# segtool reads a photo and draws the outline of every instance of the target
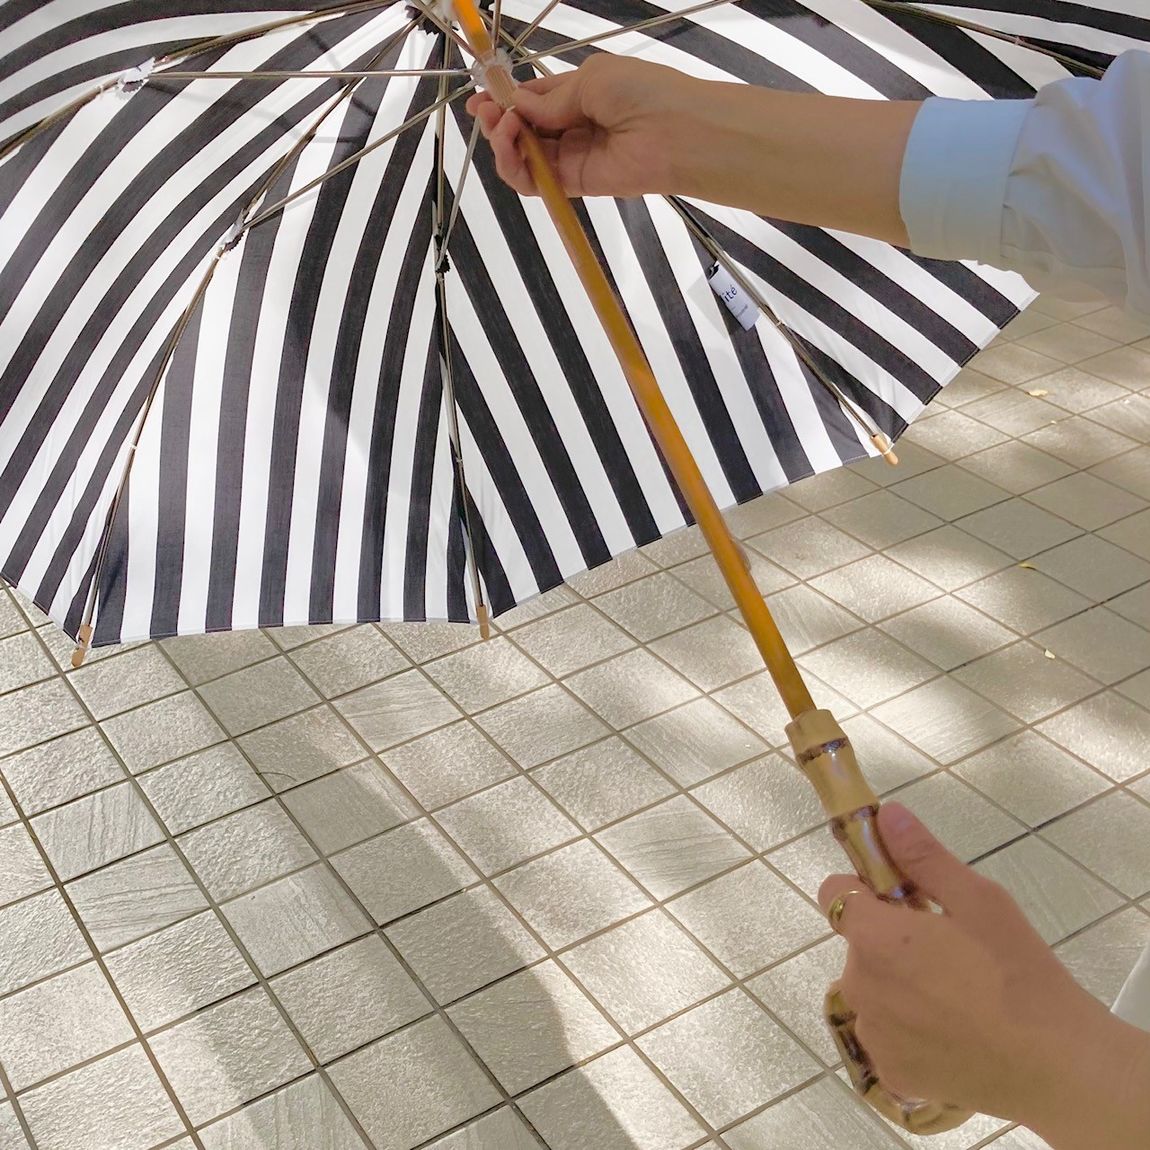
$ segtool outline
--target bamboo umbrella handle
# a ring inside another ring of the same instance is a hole
[[[526,126],[519,139],[524,160],[617,356],[640,409],[719,566],[793,720],[788,729],[798,763],[817,788],[836,838],[845,848],[861,877],[882,897],[916,907],[924,905],[883,849],[877,830],[878,801],[864,779],[844,733],[828,711],[818,710],[734,539],[673,416],[633,329],[536,134]],[[835,986],[824,1001],[827,1019],[857,1092],[881,1114],[907,1131],[923,1134],[946,1131],[966,1121],[971,1115],[947,1104],[901,1098],[881,1085],[854,1032],[855,1017]],[[515,104],[515,81],[493,47],[488,30],[473,0],[453,0],[457,19],[477,60],[483,86],[505,110]]]

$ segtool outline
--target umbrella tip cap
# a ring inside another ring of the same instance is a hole
[[[877,433],[871,437],[871,442],[889,465],[893,466],[897,466],[899,462],[898,456],[894,450],[890,439],[884,433]]]

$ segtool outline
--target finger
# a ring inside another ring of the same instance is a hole
[[[478,115],[480,109],[484,106],[495,104],[492,98],[487,92],[478,92],[472,94],[468,99],[465,106],[468,113],[474,117]]]
[[[879,901],[857,875],[832,875],[824,881],[819,891],[818,900],[824,914],[829,916],[832,905],[838,897],[844,897],[843,912],[837,924],[837,931],[849,940],[852,936],[853,928],[859,921],[859,914],[866,916],[871,904],[878,905]]]
[[[490,143],[495,157],[497,173],[504,182],[523,195],[537,195],[537,190],[524,162],[518,141],[523,129],[523,122],[515,113],[510,112],[503,115],[490,135]]]
[[[953,915],[960,916],[977,912],[984,895],[985,881],[942,845],[913,813],[897,802],[882,805],[879,814],[879,829],[885,846],[898,867],[923,893],[937,902]]]
[[[565,75],[546,78],[551,84],[537,87],[540,81],[533,81],[516,89],[515,108],[530,124],[545,131],[559,132],[583,125],[587,122],[582,110],[582,81],[576,72]]]

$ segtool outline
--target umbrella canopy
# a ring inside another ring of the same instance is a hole
[[[502,186],[463,109],[472,63],[432,9],[396,4],[123,3],[102,5],[0,3],[0,212],[0,571],[74,635],[93,612],[96,644],[245,627],[387,619],[474,619],[482,601],[496,613],[690,521],[544,210]],[[872,452],[875,431],[896,438],[939,390],[1033,295],[1020,278],[988,269],[923,260],[880,243],[699,203],[589,200],[579,210],[710,488],[726,507]],[[523,64],[520,76],[572,67],[594,51],[626,52],[712,78],[864,97],[1023,96],[1077,68],[1062,47],[1112,54],[1150,32],[1150,23],[1105,6],[1027,0],[984,7],[783,0],[668,4],[507,0],[497,11],[502,42]],[[739,322],[707,281],[716,263],[755,310]]]

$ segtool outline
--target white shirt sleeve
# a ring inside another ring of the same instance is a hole
[[[1150,53],[1131,51],[1118,58],[1101,80],[1074,78],[1049,84],[1027,101],[970,101],[933,98],[926,101],[913,126],[902,168],[900,202],[913,252],[927,257],[974,260],[1022,274],[1036,289],[1064,296],[1101,295],[1143,319],[1150,319]]]

